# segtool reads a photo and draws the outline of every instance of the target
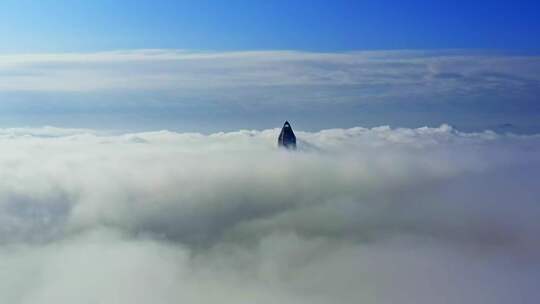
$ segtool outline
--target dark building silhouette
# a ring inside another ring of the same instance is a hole
[[[278,146],[283,148],[295,150],[296,148],[296,137],[288,121],[286,121],[282,129],[278,139]]]

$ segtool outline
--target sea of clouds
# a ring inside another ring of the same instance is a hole
[[[108,134],[88,130],[48,128],[0,129],[0,303],[378,303],[537,303],[540,269],[540,136],[486,133],[463,133],[445,125],[438,128],[394,129],[387,127],[324,130],[316,133],[298,132],[299,151],[291,152],[276,149],[278,129],[210,134],[180,133],[165,131],[130,134]]]

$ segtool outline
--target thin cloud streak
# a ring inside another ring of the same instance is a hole
[[[540,84],[540,58],[535,55],[458,50],[424,51],[369,51],[338,53],[323,53],[292,51],[202,52],[177,50],[132,50],[126,51],[91,53],[0,55],[0,106],[5,127],[55,125],[64,127],[117,129],[138,131],[162,128],[189,131],[213,132],[243,128],[268,128],[285,119],[294,120],[305,129],[316,130],[332,127],[373,126],[384,124],[409,127],[432,126],[449,123],[463,130],[476,131],[487,129],[518,133],[536,133],[540,128],[538,123]]]
[[[3,80],[0,86],[1,91],[84,91],[107,90],[169,90],[211,88],[293,86],[359,86],[367,88],[378,86],[393,88],[414,87],[427,93],[437,93],[459,89],[470,92],[503,88],[517,91],[530,89],[540,84],[540,58],[536,56],[522,56],[499,54],[480,54],[463,51],[374,51],[343,53],[314,53],[290,51],[230,52],[194,52],[170,50],[137,50],[120,52],[17,55],[0,55],[0,76]]]

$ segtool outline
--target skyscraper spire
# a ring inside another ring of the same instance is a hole
[[[283,148],[295,150],[296,148],[296,137],[288,121],[287,120],[284,124],[278,139],[278,146]]]

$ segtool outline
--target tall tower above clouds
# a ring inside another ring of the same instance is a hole
[[[289,122],[287,120],[284,124],[278,139],[278,146],[284,148],[294,150],[296,149],[296,137]]]

